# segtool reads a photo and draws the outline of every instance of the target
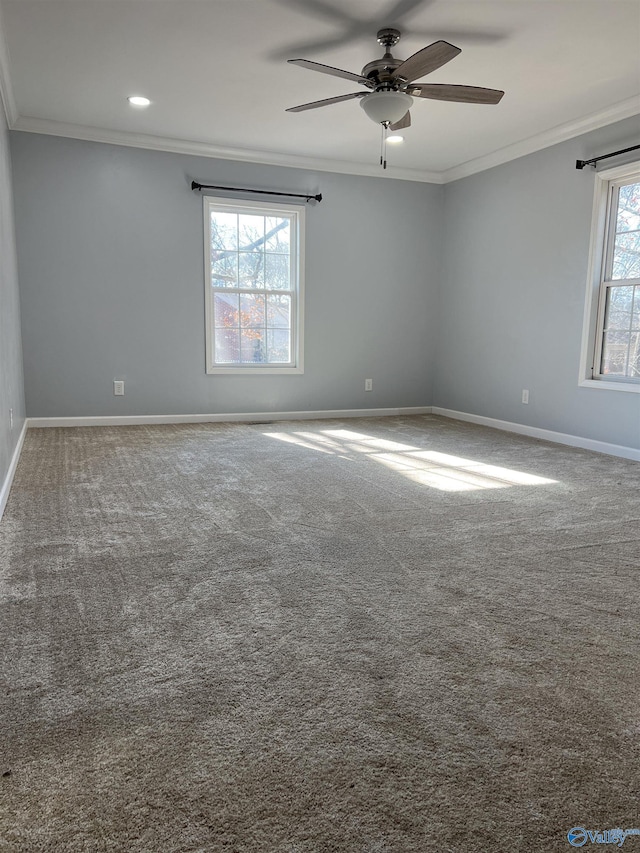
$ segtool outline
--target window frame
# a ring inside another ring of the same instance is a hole
[[[600,373],[602,358],[607,291],[612,287],[640,283],[640,279],[629,279],[611,280],[606,277],[611,268],[614,248],[616,213],[613,209],[613,202],[619,187],[631,183],[640,182],[640,161],[635,161],[627,164],[595,173],[595,182],[584,320],[580,365],[579,386],[588,388],[636,393],[640,393],[640,380],[629,377],[618,377]]]
[[[205,344],[206,362],[205,367],[207,375],[299,375],[304,373],[303,353],[304,333],[303,325],[304,313],[304,257],[305,207],[301,205],[285,203],[274,204],[270,202],[239,200],[207,195],[203,197],[204,241],[205,318]],[[215,364],[215,341],[213,297],[215,292],[263,293],[267,295],[274,292],[269,290],[233,288],[213,288],[211,273],[211,251],[210,214],[212,210],[267,216],[285,216],[290,219],[290,275],[291,289],[285,292],[291,296],[291,347],[292,361],[282,365],[275,363],[226,364],[222,365]]]

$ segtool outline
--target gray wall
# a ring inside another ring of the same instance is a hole
[[[577,387],[594,183],[592,170],[576,171],[573,161],[639,142],[640,120],[633,118],[443,187],[220,161],[13,132],[12,145],[28,415],[43,416],[211,413],[434,405],[633,447],[640,447],[640,394]],[[202,208],[200,197],[188,189],[191,181],[324,193],[322,204],[308,206],[305,375],[279,377],[207,376],[204,371]],[[112,378],[126,379],[126,397],[112,397]],[[374,379],[374,392],[364,393],[364,378]],[[530,405],[521,404],[522,388],[530,389]]]
[[[428,405],[431,401],[436,323],[435,305],[439,276],[443,187],[229,162],[23,133],[11,133],[25,362],[27,410],[30,417],[147,414],[216,413]],[[324,193],[322,204],[308,206],[306,236],[305,374],[300,376],[231,377],[205,375],[202,199],[190,190],[191,179],[206,183]],[[112,379],[126,379],[126,397],[113,397]],[[364,392],[364,378],[373,378],[374,392]]]
[[[640,444],[640,394],[578,387],[578,378],[595,174],[591,169],[575,170],[575,162],[640,142],[640,119],[636,117],[445,186],[444,212],[444,262],[438,316],[439,333],[434,405],[637,448]],[[522,388],[530,391],[530,405],[521,404]]]
[[[5,481],[8,469],[24,423],[25,414],[20,333],[20,313],[15,244],[11,173],[8,134],[3,112],[0,106],[0,490]],[[13,410],[13,428],[10,424],[10,410]]]

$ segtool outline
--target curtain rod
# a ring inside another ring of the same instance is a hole
[[[632,151],[640,149],[640,144],[623,149],[604,155],[587,160],[576,160],[576,169],[581,170],[587,165],[591,165],[595,167],[596,163],[602,160]]]
[[[192,180],[191,189],[195,190],[210,189],[237,192],[255,193],[298,198],[304,198],[307,202],[313,199],[319,203],[322,199],[322,194],[305,194],[291,193],[244,188],[210,185],[204,185]]]

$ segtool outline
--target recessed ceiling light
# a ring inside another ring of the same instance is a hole
[[[143,107],[150,106],[151,100],[143,96],[129,96],[128,99],[129,103],[134,106]]]
[[[403,142],[405,138],[401,135],[392,135],[387,137],[387,142],[393,144],[399,144]]]

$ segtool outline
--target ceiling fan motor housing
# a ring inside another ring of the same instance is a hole
[[[362,70],[361,74],[376,84],[391,82],[395,71],[402,63],[402,60],[395,59],[391,53],[391,48],[397,44],[400,39],[401,35],[397,29],[391,28],[385,28],[378,31],[377,36],[377,42],[385,48],[385,53],[383,57],[368,63]]]
[[[389,84],[393,79],[393,74],[397,68],[402,64],[401,60],[394,59],[389,53],[380,59],[374,60],[363,67],[361,74],[376,84]]]

